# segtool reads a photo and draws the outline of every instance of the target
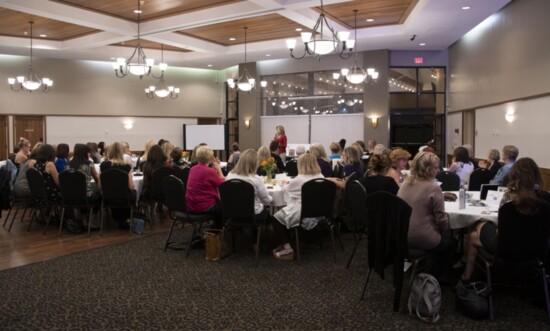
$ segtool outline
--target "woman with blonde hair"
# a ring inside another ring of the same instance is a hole
[[[332,163],[328,157],[322,144],[316,143],[315,143],[311,145],[309,150],[311,154],[313,154],[316,158],[322,173],[324,177],[333,177]]]
[[[409,178],[402,183],[397,195],[407,202],[413,210],[409,221],[408,242],[409,248],[424,250],[435,254],[437,259],[434,272],[435,278],[441,278],[446,268],[451,263],[457,244],[456,240],[452,235],[450,228],[448,215],[445,211],[444,198],[441,188],[433,181],[439,171],[439,159],[435,154],[427,152],[420,152],[415,156]]]
[[[298,175],[290,181],[288,185],[282,187],[282,191],[288,204],[274,215],[273,226],[276,232],[280,245],[273,252],[275,258],[283,260],[293,260],[294,254],[290,241],[290,229],[300,224],[301,202],[301,190],[303,185],[312,179],[323,178],[316,157],[309,152],[300,156],[298,160]],[[302,220],[302,227],[307,230],[311,229],[317,225],[318,219],[309,218]]]
[[[31,143],[28,139],[21,137],[17,145],[18,150],[14,158],[14,163],[17,167],[19,170],[19,166],[25,162],[28,158],[29,155],[31,151]]]
[[[258,149],[258,159],[259,161],[257,171],[257,175],[262,176],[266,176],[266,172],[262,169],[261,164],[263,161],[267,161],[271,159],[272,157],[270,149],[266,146],[263,146]],[[274,172],[274,173],[278,173],[279,171],[277,166]]]
[[[219,200],[218,187],[224,182],[225,178],[220,167],[219,161],[214,156],[212,149],[208,146],[204,145],[197,148],[195,153],[197,164],[190,169],[187,185],[186,197],[187,207],[190,212],[200,214],[206,214],[213,215],[214,221],[214,227],[218,228],[222,228],[222,218],[221,205]],[[208,167],[211,163],[212,167]]]
[[[278,125],[277,127],[276,125],[276,134],[274,140],[278,141],[278,153],[281,158],[282,162],[284,163],[286,158],[287,138],[284,127],[282,125]]]
[[[235,179],[240,179],[253,185],[255,193],[254,204],[256,219],[259,221],[265,221],[268,215],[268,213],[264,206],[271,204],[272,198],[269,194],[261,178],[255,174],[258,166],[258,153],[252,149],[248,149],[240,154],[239,161],[226,177],[226,180]]]
[[[143,167],[147,159],[148,154],[151,147],[157,144],[154,140],[151,139],[146,142],[144,146],[144,151],[142,155],[138,159],[136,163],[136,168],[140,170],[141,171],[143,171]]]
[[[343,165],[343,172],[342,176],[345,178],[350,176],[354,173],[359,178],[363,177],[364,173],[364,169],[361,160],[361,155],[358,149],[354,147],[346,147],[343,152],[341,162]]]
[[[392,165],[388,172],[388,176],[392,177],[399,186],[404,181],[405,177],[402,173],[402,170],[406,170],[407,165],[411,154],[407,151],[401,148],[397,148],[392,150],[389,156]]]
[[[136,192],[133,179],[132,166],[124,161],[124,148],[122,143],[118,142],[115,142],[108,147],[105,159],[100,165],[100,173],[104,172],[110,169],[118,169],[128,173],[128,187],[130,199],[133,203],[136,199]],[[129,225],[127,221],[130,216],[130,208],[118,208],[116,209],[112,209],[112,215],[114,220],[118,223],[119,229],[129,229]]]

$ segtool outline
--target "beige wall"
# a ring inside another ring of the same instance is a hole
[[[21,91],[17,93],[10,91],[7,84],[7,77],[27,73],[29,57],[0,55],[0,75],[3,86],[0,90],[0,114],[87,115],[149,116],[170,117],[221,117],[223,108],[223,75],[219,71],[211,70],[169,67],[165,76],[166,82],[181,87],[180,97],[174,100],[146,99],[144,92],[144,88],[157,82],[151,77],[145,77],[141,80],[135,76],[122,78],[116,78],[109,62],[79,61],[52,59],[34,59],[34,66],[41,77],[48,77],[54,81],[53,90],[48,93],[37,92],[29,93]]]
[[[550,92],[550,49],[549,42],[550,20],[547,16],[550,12],[550,0],[515,0],[475,28],[450,47],[449,55],[450,61],[450,88],[449,101],[450,111],[478,108],[484,106],[538,95]]]
[[[364,140],[374,139],[379,143],[389,146],[389,86],[388,82],[389,70],[389,50],[381,50],[363,53],[364,68],[373,67],[379,72],[378,84],[366,86],[364,96]],[[375,128],[372,127],[370,117],[374,115],[378,116],[378,126]]]

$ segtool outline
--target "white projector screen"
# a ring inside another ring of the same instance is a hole
[[[183,124],[183,144],[185,150],[192,150],[196,146],[202,143],[206,143],[212,150],[225,150],[225,125],[195,125]]]

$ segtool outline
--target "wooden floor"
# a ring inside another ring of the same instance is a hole
[[[104,227],[103,235],[99,235],[99,231],[94,232],[88,237],[86,232],[77,235],[68,233],[64,230],[61,236],[58,236],[58,227],[50,225],[45,235],[41,234],[44,226],[34,223],[30,232],[27,232],[29,221],[29,217],[25,216],[25,220],[16,219],[10,232],[6,231],[10,223],[6,223],[6,228],[0,228],[0,270],[3,270],[78,252],[131,240],[141,237],[142,235],[131,233],[127,230],[119,230],[116,225],[111,222],[108,226]],[[155,233],[167,233],[172,222],[167,218],[161,222],[156,221],[152,231],[146,223],[145,235]],[[2,225],[8,212],[3,210],[0,225]],[[21,211],[18,216],[21,216]]]

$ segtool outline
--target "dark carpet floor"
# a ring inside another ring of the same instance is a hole
[[[392,312],[392,300],[391,271],[385,281],[373,274],[368,288],[366,301],[359,301],[360,292],[366,273],[366,250],[363,245],[350,269],[344,267],[347,255],[351,249],[351,236],[345,236],[347,252],[338,251],[338,263],[333,263],[330,248],[321,251],[313,244],[304,246],[302,263],[275,260],[267,251],[261,254],[258,268],[254,264],[254,255],[252,249],[242,248],[220,262],[209,262],[204,260],[204,250],[192,250],[188,259],[183,251],[161,251],[165,235],[152,235],[120,244],[79,253],[0,272],[0,330],[43,330],[47,329],[96,330],[366,330],[488,330],[549,330],[549,325],[544,310],[535,307],[519,293],[496,296],[496,321],[476,321],[466,318],[455,311],[453,289],[444,289],[440,321],[435,324],[427,324],[408,314]]]

